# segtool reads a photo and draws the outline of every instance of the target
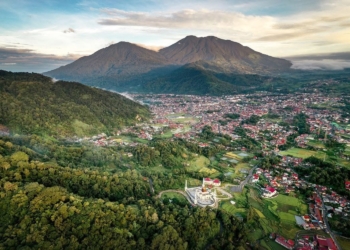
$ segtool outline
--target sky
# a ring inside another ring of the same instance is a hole
[[[268,55],[290,59],[294,68],[321,69],[342,69],[350,66],[350,0],[249,0],[164,0],[160,1],[152,0],[44,0],[0,0],[0,69],[15,71],[44,72],[72,62],[82,56],[89,55],[98,50],[120,41],[132,42],[155,50],[172,44],[188,35],[203,36],[213,36],[238,42],[255,50]]]

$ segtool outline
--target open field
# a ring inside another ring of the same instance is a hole
[[[198,118],[196,118],[187,114],[183,113],[178,113],[174,114],[166,115],[168,116],[166,117],[174,122],[178,123],[182,123],[193,124],[198,122],[199,121]]]
[[[312,140],[310,141],[306,144],[315,148],[324,149],[325,147],[325,145],[321,142]]]
[[[339,244],[340,244],[341,248],[345,250],[346,249],[350,249],[350,239],[348,239],[341,237],[338,236],[336,237]]]
[[[207,168],[209,166],[210,162],[210,160],[204,156],[198,156],[190,162],[190,166],[187,167],[187,170],[190,171],[197,172],[199,171],[203,168]]]
[[[246,213],[246,209],[242,207],[237,207],[240,205],[238,204],[233,205],[229,202],[231,201],[221,201],[220,204],[220,208],[221,208],[229,213],[233,215],[239,215],[243,217],[245,217]]]
[[[178,201],[183,202],[187,202],[187,199],[182,195],[178,193],[174,192],[166,192],[162,194],[161,198],[163,199],[168,198],[168,199],[172,199],[176,198]]]
[[[226,211],[233,215],[238,215],[238,214],[243,217],[246,217],[247,210],[246,208],[247,202],[246,198],[246,194],[248,191],[249,190],[245,188],[242,193],[232,193],[233,197],[234,198],[230,199],[236,202],[235,206],[230,203],[230,200],[220,202],[220,207]]]
[[[301,158],[305,159],[306,158],[313,156],[318,158],[323,159],[325,155],[325,153],[320,151],[314,151],[305,149],[297,148],[291,148],[286,151],[282,151],[281,150],[280,155],[285,156],[289,155],[294,157]]]
[[[273,199],[261,199],[258,194],[256,190],[250,189],[249,204],[250,205],[257,210],[258,210],[265,216],[263,217],[258,214],[260,218],[259,221],[261,229],[263,230],[265,235],[274,232],[278,233],[287,238],[293,238],[296,233],[300,230],[295,224],[294,215],[298,214],[302,214],[307,212],[307,205],[300,201],[296,198],[283,195],[280,195]]]
[[[282,151],[281,150],[280,155],[288,155],[299,158],[303,158],[304,159],[313,156],[320,159],[325,159],[325,161],[335,163],[337,163],[342,166],[348,168],[350,168],[350,162],[344,159],[339,158],[330,156],[325,153],[326,152],[320,151],[315,151],[306,149],[296,148],[291,148],[286,151]]]
[[[279,195],[275,198],[272,200],[275,201],[281,204],[293,206],[299,206],[301,204],[301,200],[300,200],[297,198],[285,195],[281,195],[281,194]]]

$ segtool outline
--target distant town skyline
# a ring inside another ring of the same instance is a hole
[[[350,52],[350,5],[348,0],[329,1],[325,0],[301,0],[289,1],[269,0],[237,1],[221,0],[214,1],[206,0],[169,1],[141,0],[120,1],[104,0],[97,1],[89,0],[14,0],[0,2],[0,69],[16,71],[42,72],[59,67],[114,43],[121,41],[127,41],[155,50],[172,44],[188,35],[193,35],[201,37],[211,35],[238,42],[262,53],[277,57],[286,57],[310,54],[326,54],[341,55],[338,57],[324,58],[306,57],[292,60],[296,68],[316,69],[321,68],[339,69],[350,67],[350,54],[341,52]]]

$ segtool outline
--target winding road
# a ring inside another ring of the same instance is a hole
[[[253,174],[253,172],[256,168],[258,166],[256,166],[251,169],[250,170],[248,176],[239,184],[241,185],[236,185],[226,184],[225,187],[230,186],[231,186],[230,190],[233,192],[241,193],[243,190],[245,185],[248,184],[248,183],[251,178]]]
[[[318,191],[317,190],[317,194],[321,197],[322,197],[321,202],[322,200],[322,206],[323,214],[322,212],[323,216],[324,223],[326,226],[326,228],[333,241],[337,247],[338,250],[341,250],[342,249],[336,239],[336,238],[329,225],[327,215],[327,211],[323,201],[323,197],[320,195]]]

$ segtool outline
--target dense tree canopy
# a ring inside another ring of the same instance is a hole
[[[218,211],[193,207],[188,204],[165,203],[151,195],[148,179],[135,171],[123,171],[114,173],[83,169],[78,166],[74,169],[36,160],[41,158],[28,148],[17,144],[17,140],[11,141],[0,140],[0,249],[20,248],[25,249],[172,249],[233,249],[238,246],[245,244],[246,236],[244,225],[234,217],[221,210]],[[166,181],[160,174],[159,180]],[[158,180],[153,180],[157,186]]]
[[[120,95],[94,88],[88,87],[78,83],[58,81],[54,83],[52,79],[38,74],[20,73],[13,73],[4,71],[0,71],[0,124],[7,126],[13,133],[26,134],[47,134],[59,136],[66,136],[77,135],[81,136],[95,134],[102,132],[110,132],[124,125],[128,125],[141,119],[148,117],[149,111],[143,106]]]

